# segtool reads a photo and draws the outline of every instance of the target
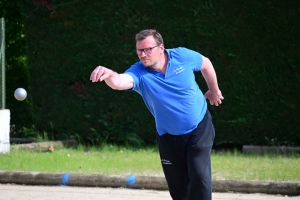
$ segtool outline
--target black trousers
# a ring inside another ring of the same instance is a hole
[[[192,132],[182,135],[172,135],[167,133],[161,136],[157,135],[157,140],[162,166],[168,186],[170,194],[173,200],[212,200],[212,189],[211,166],[211,161],[210,159],[213,142],[215,135],[211,114],[207,111],[204,118]]]

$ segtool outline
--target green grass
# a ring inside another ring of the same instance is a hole
[[[27,171],[43,172],[76,173],[85,174],[128,175],[130,174],[152,176],[163,176],[163,174],[157,149],[151,148],[136,150],[107,145],[100,149],[92,148],[86,153],[82,147],[76,149],[63,149],[52,152],[33,152],[22,150],[13,150],[8,154],[0,154],[0,170]],[[270,155],[247,155],[237,152],[225,153],[212,153],[212,169],[213,179],[240,180],[262,180],[285,181],[300,181],[300,166],[299,155],[288,156]]]
[[[233,153],[217,154],[212,154],[212,171],[214,179],[249,180],[257,180],[290,181],[300,181],[300,164],[299,155],[293,155],[287,156],[270,154],[260,155],[250,154],[246,155],[238,152]]]
[[[0,170],[36,171],[41,172],[64,172],[77,173],[100,174],[108,174],[127,175],[133,173],[139,175],[150,175],[163,176],[158,154],[155,149],[139,150],[133,150],[124,148],[120,148],[112,146],[106,146],[101,149],[91,148],[88,152],[84,152],[84,148],[80,147],[77,150],[73,149],[62,149],[51,152],[33,152],[22,150],[13,150],[13,148],[9,154],[0,154]]]

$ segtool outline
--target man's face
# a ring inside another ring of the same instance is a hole
[[[153,36],[149,36],[143,40],[139,41],[137,41],[136,46],[136,51],[139,58],[143,65],[150,68],[155,68],[155,67],[161,56],[164,52],[164,49],[163,44],[157,44]]]

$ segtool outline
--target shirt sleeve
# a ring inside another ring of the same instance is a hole
[[[128,74],[131,76],[132,76],[134,82],[133,87],[131,90],[136,90],[134,91],[138,90],[139,80],[140,80],[139,78],[139,74],[138,63],[133,64],[129,69],[128,69],[123,73]]]
[[[199,71],[200,71],[202,64],[203,61],[202,56],[201,54],[197,52],[186,48],[182,48],[183,54],[186,56],[184,56],[187,62],[190,62],[191,66],[193,70],[198,72]]]

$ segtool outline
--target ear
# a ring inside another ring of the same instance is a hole
[[[159,47],[162,53],[164,52],[165,48],[164,49],[164,44],[161,44]]]

